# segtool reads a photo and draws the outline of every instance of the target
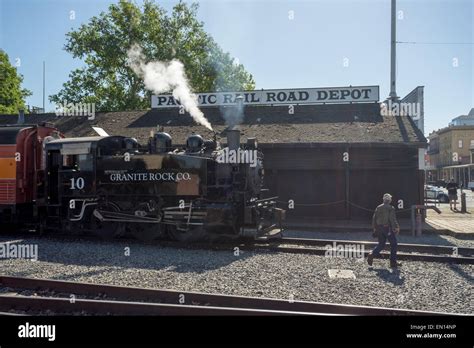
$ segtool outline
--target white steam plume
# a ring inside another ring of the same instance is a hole
[[[156,94],[171,91],[174,98],[179,101],[184,108],[193,118],[196,122],[212,130],[212,126],[198,106],[197,96],[192,93],[185,75],[184,66],[179,60],[174,59],[169,62],[154,61],[146,62],[140,46],[134,44],[127,52],[129,65],[135,73],[143,79],[146,88]]]

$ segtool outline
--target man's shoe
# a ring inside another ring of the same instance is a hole
[[[393,263],[391,261],[390,266],[390,268],[397,268],[402,266],[402,264],[397,262]]]
[[[369,266],[372,266],[373,262],[373,258],[374,258],[373,254],[369,254],[367,258],[367,262]]]

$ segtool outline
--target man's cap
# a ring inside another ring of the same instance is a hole
[[[383,195],[383,199],[386,200],[388,200],[392,199],[392,195],[388,193],[386,193]]]

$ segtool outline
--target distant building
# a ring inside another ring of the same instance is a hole
[[[436,170],[436,169],[441,167],[439,152],[439,137],[438,133],[435,131],[431,133],[427,136],[429,143],[427,151],[427,153],[429,157],[429,169],[433,169]]]
[[[470,126],[455,126],[444,128],[432,133],[428,136],[429,142],[430,140],[428,151],[431,166],[437,168],[454,165],[467,164],[471,163],[471,148],[474,147],[474,125]]]
[[[448,166],[461,165],[473,163],[474,139],[474,108],[472,108],[468,115],[461,115],[455,118],[450,122],[449,126],[433,132],[428,136],[429,142],[428,153],[430,161],[429,169],[440,169]]]
[[[455,118],[450,122],[449,126],[461,126],[463,125],[474,126],[474,108],[472,108],[469,113],[468,115],[461,115]]]
[[[468,115],[456,117],[450,124],[450,126],[431,133],[428,137],[429,141],[428,153],[429,157],[429,165],[427,169],[427,181],[435,181],[441,179],[447,180],[453,176],[457,182],[466,184],[473,181],[474,175],[474,168],[468,165],[474,163],[474,122],[467,124],[465,122],[470,118],[473,122],[474,118]],[[474,115],[474,111],[472,109],[469,115]]]

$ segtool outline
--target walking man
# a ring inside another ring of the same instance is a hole
[[[389,193],[383,194],[383,203],[377,207],[373,216],[372,223],[374,234],[378,239],[378,244],[368,256],[367,261],[370,267],[372,266],[374,257],[380,257],[380,253],[384,248],[388,238],[390,245],[390,268],[396,268],[401,265],[397,262],[397,241],[396,236],[399,232],[399,225],[396,218],[395,209],[390,203],[392,202],[392,197]]]
[[[450,182],[446,185],[446,189],[448,190],[448,196],[450,205],[450,209],[453,210],[453,208],[452,206],[454,202],[454,210],[457,210],[457,206],[456,208],[458,196],[457,195],[458,185],[454,180],[454,178],[451,178]]]

